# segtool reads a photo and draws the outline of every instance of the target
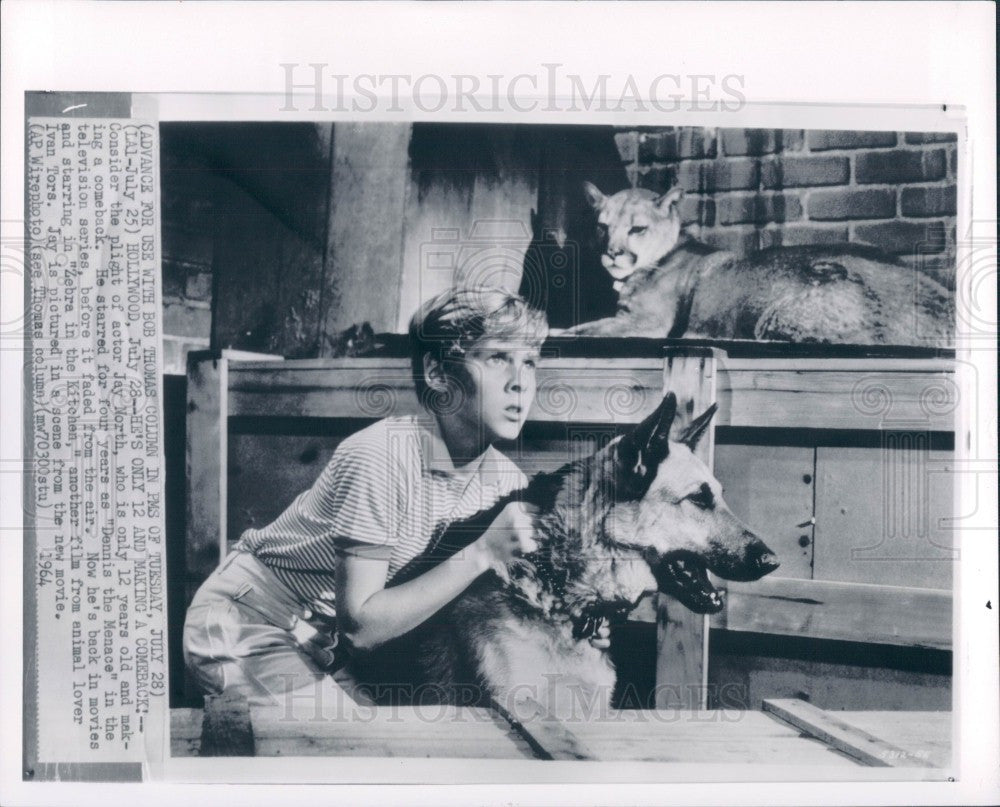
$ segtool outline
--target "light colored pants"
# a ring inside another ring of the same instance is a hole
[[[333,640],[329,634],[317,633],[307,621],[311,615],[294,593],[251,553],[239,551],[230,554],[197,591],[187,612],[183,635],[183,651],[187,667],[205,694],[237,691],[245,695],[251,704],[277,705],[290,696],[301,698],[305,692],[330,704],[368,700],[359,694],[352,678],[333,661]]]

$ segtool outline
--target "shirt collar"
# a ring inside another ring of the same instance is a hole
[[[475,460],[466,468],[456,469],[443,437],[437,419],[430,415],[416,416],[416,422],[420,428],[421,456],[424,470],[431,473],[440,473],[467,478],[466,474],[479,474],[482,484],[500,484],[505,465],[504,455],[491,445]]]

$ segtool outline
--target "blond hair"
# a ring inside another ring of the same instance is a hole
[[[428,399],[428,389],[424,375],[424,357],[430,353],[436,361],[444,362],[448,359],[461,359],[477,341],[485,339],[518,340],[539,348],[549,332],[545,313],[531,306],[519,295],[501,288],[484,286],[450,288],[424,302],[412,316],[409,327],[412,373],[418,399],[424,404]]]

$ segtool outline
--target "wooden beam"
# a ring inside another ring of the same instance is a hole
[[[186,474],[186,578],[198,584],[205,579],[218,564],[225,553],[228,473],[227,453],[228,391],[228,358],[192,352],[188,357],[187,380]]]
[[[319,355],[329,355],[331,344],[327,338],[356,323],[368,321],[376,332],[395,330],[399,316],[402,270],[403,225],[408,181],[409,148],[412,127],[409,123],[337,122],[333,126],[329,216],[323,284],[323,316]]]
[[[230,692],[215,696],[206,696],[199,755],[204,756],[255,756],[254,736],[249,705],[245,696],[236,692]]]
[[[708,643],[708,621],[705,615],[693,613],[669,595],[659,594],[656,611],[657,633],[656,689],[655,700],[657,708],[681,707],[705,709],[707,705]],[[672,391],[679,397],[675,428],[682,428],[711,405],[716,399],[716,379],[717,351],[711,348],[699,348],[690,350],[670,349],[664,361],[663,392]],[[697,446],[696,454],[711,470],[714,456],[714,424],[710,424],[707,432]]]
[[[230,372],[230,416],[268,416],[274,415],[315,417],[378,418],[393,414],[414,414],[420,411],[413,389],[410,360],[391,358],[340,359],[288,361],[280,364],[249,362],[233,365]],[[543,360],[537,375],[538,392],[528,419],[533,422],[637,423],[657,406],[662,396],[662,360],[652,359],[629,360],[611,359],[596,360],[551,358]]]
[[[826,744],[869,766],[878,767],[907,767],[930,768],[934,765],[925,758],[916,756],[858,728],[804,701],[792,699],[775,699],[763,701],[763,709]]]
[[[531,212],[538,207],[539,155],[536,132],[529,127],[505,124],[488,126],[423,123],[414,126],[410,150],[411,161],[402,245],[403,269],[398,318],[392,330],[405,333],[411,315],[421,302],[457,283],[488,283],[516,291],[519,285],[525,253],[532,239],[530,226]]]
[[[719,415],[717,425],[787,428],[862,429],[892,428],[893,422],[930,431],[953,431],[958,390],[954,378],[954,361],[950,359],[721,359],[718,389]]]
[[[721,629],[936,649],[950,649],[952,644],[952,595],[950,591],[892,586],[781,578],[765,578],[752,583],[727,583],[726,609],[712,618],[712,627]]]
[[[954,361],[921,359],[890,360],[884,359],[717,359],[715,399],[720,405],[714,426],[875,430],[892,429],[895,422],[907,430],[954,431],[953,413],[928,402],[928,394],[939,388],[946,397],[953,384]],[[409,361],[402,357],[286,361],[280,368],[268,363],[246,362],[233,370],[233,414],[269,415],[300,394],[305,400],[290,412],[334,418],[355,394],[347,386],[360,378],[370,386],[384,383],[409,389]],[[566,418],[558,405],[558,396],[571,389],[575,396],[570,419],[637,423],[658,398],[663,388],[659,375],[663,364],[658,359],[567,358],[545,357],[539,368],[540,395],[531,418],[558,420]],[[634,400],[625,408],[604,400],[610,385],[646,398],[637,409]],[[251,399],[276,392],[289,397],[252,404]],[[552,400],[553,415],[543,405],[547,394]],[[341,398],[326,397],[341,390]],[[345,369],[360,374],[352,379]]]
[[[580,738],[576,736],[562,720],[531,697],[526,696],[518,699],[515,708],[516,714],[509,711],[497,701],[491,699],[490,707],[505,720],[526,742],[538,758],[548,760],[588,760],[599,759],[594,753]]]

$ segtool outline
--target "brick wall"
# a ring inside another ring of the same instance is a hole
[[[771,246],[822,243],[861,242],[875,245],[926,271],[949,287],[954,287],[956,188],[956,135],[926,133],[669,127],[656,129],[620,130],[615,138],[632,185],[660,193],[678,183],[687,191],[681,209],[688,231],[700,239],[742,254]]]
[[[191,350],[203,350],[209,347],[211,324],[212,273],[215,223],[211,174],[187,156],[183,148],[175,147],[167,127],[161,127],[161,209],[164,372],[169,375],[185,375],[186,354]]]

